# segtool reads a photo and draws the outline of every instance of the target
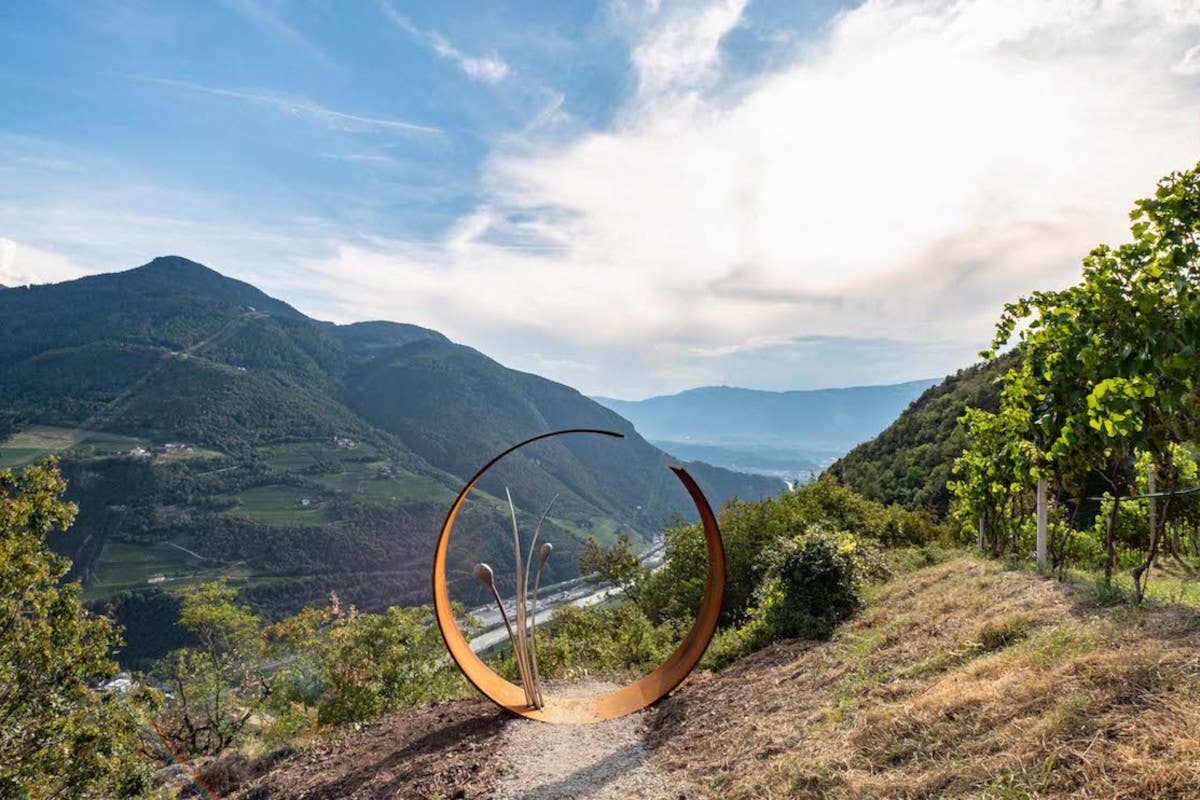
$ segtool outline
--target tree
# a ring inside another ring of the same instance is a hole
[[[392,606],[382,615],[349,613],[334,620],[316,649],[323,690],[319,705],[319,723],[334,725],[366,721],[387,712],[400,710],[424,702],[444,699],[464,690],[466,685],[458,668],[446,655],[440,632],[432,622],[431,607],[401,608]],[[464,626],[469,634],[476,624],[468,618]]]
[[[59,584],[71,564],[48,549],[44,540],[51,531],[68,529],[77,509],[61,499],[66,486],[52,458],[18,472],[0,470],[0,797],[101,798],[141,796],[147,792],[147,765],[133,708],[117,693],[102,694],[91,687],[116,675],[117,667],[108,655],[120,642],[119,632],[109,619],[88,614],[79,602],[79,583]]]
[[[1039,455],[1035,446],[1025,438],[1028,428],[1028,416],[1009,407],[997,414],[969,408],[959,420],[966,432],[967,447],[953,465],[953,473],[962,478],[948,484],[956,500],[956,510],[964,526],[972,528],[977,523],[984,525],[981,546],[997,555],[1017,546],[1017,534],[1030,506],[1030,486],[1034,479]]]
[[[1116,248],[1099,245],[1083,261],[1082,282],[1059,292],[1037,292],[1005,307],[988,358],[1016,338],[1023,362],[1007,374],[1002,406],[1029,414],[1029,438],[1046,456],[1046,466],[1062,486],[1077,486],[1076,514],[1089,473],[1101,476],[1108,484],[1113,498],[1105,529],[1105,575],[1111,579],[1116,559],[1115,525],[1121,501],[1136,481],[1133,465],[1138,451],[1149,451],[1172,496],[1177,486],[1171,444],[1196,438],[1196,377],[1200,372],[1200,173],[1200,166],[1187,172],[1173,173],[1160,181],[1154,197],[1138,201],[1131,215],[1133,241]],[[1143,594],[1142,579],[1157,555],[1160,530],[1150,536],[1146,558],[1133,572],[1139,600]]]
[[[182,601],[180,623],[193,637],[197,644],[174,650],[160,661],[156,670],[171,692],[158,721],[160,733],[187,755],[217,753],[234,743],[250,721],[258,704],[269,695],[270,689],[264,670],[264,647],[259,621],[247,608],[236,603],[236,592],[221,581],[204,584],[188,591]]]
[[[616,587],[632,602],[637,602],[640,590],[649,573],[649,569],[643,566],[638,556],[633,550],[630,535],[622,533],[618,536],[615,544],[609,548],[602,547],[593,537],[589,537],[580,560],[580,570],[585,575],[596,575],[599,579]]]

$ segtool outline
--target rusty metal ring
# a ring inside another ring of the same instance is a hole
[[[433,566],[433,594],[437,623],[450,654],[469,681],[484,695],[510,713],[531,719],[553,723],[583,724],[617,718],[641,709],[659,700],[680,684],[698,663],[716,630],[725,591],[725,554],[717,521],[707,500],[691,476],[680,465],[669,466],[689,493],[699,513],[706,539],[708,563],[706,588],[697,617],[690,631],[673,653],[651,673],[624,687],[606,694],[580,698],[560,698],[547,696],[545,706],[539,710],[526,705],[523,690],[491,670],[470,647],[453,614],[445,573],[449,539],[455,519],[469,493],[488,470],[508,454],[530,443],[558,435],[580,433],[624,437],[620,433],[597,429],[576,428],[554,431],[529,438],[500,453],[475,474],[458,495],[443,524],[436,548]]]

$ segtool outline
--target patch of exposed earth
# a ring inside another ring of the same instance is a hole
[[[289,763],[281,764],[267,774],[243,784],[225,797],[247,800],[374,800],[401,798],[493,798],[497,776],[497,744],[508,717],[486,701],[475,699],[443,702],[388,717],[358,730],[312,745]],[[210,784],[220,777],[211,775]]]
[[[553,725],[515,718],[507,721],[499,737],[500,773],[495,795],[498,800],[557,800],[562,797],[577,800],[610,800],[661,796],[669,792],[668,784],[648,763],[648,751],[644,743],[645,726],[642,713],[636,713],[619,719],[588,725]],[[588,682],[567,687],[547,686],[547,694],[592,695],[614,690],[616,685]]]

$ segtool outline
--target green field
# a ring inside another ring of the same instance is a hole
[[[165,590],[172,591],[205,580],[210,580],[223,576],[235,577],[247,575],[245,568],[239,565],[224,564],[200,557],[190,551],[187,545],[164,541],[151,544],[138,544],[109,540],[105,544],[99,557],[93,566],[93,573],[83,593],[85,600],[103,599],[125,589],[143,588],[155,585]]]
[[[361,444],[352,449],[338,446],[331,442],[287,442],[258,448],[256,453],[273,469],[283,472],[292,472],[309,468],[318,464],[326,464],[367,459],[377,459],[379,456],[375,449]]]
[[[48,455],[70,452],[81,456],[96,457],[128,454],[132,450],[139,447],[154,451],[154,460],[165,462],[188,459],[221,457],[222,453],[198,448],[175,452],[165,452],[161,446],[155,447],[148,439],[86,429],[49,426],[33,426],[10,437],[0,445],[0,468],[24,466]]]
[[[44,450],[33,448],[16,448],[5,446],[0,448],[0,469],[24,466],[35,461],[46,454]]]
[[[387,461],[346,463],[344,472],[316,476],[316,480],[331,490],[363,495],[368,497],[406,502],[415,501],[448,502],[453,499],[453,492],[434,478],[398,469],[389,470]]]
[[[266,524],[317,525],[336,521],[336,515],[326,505],[317,493],[301,487],[277,484],[257,487],[245,491],[235,496],[237,505],[223,513]],[[309,505],[304,505],[306,499]]]
[[[321,485],[333,491],[404,502],[418,501],[449,502],[454,493],[435,478],[402,469],[383,459],[375,448],[361,443],[354,448],[340,447],[331,442],[298,442],[271,445],[257,450],[267,465],[279,472],[296,472],[310,469],[314,467],[335,465],[335,470],[311,476]]]
[[[64,451],[76,445],[88,432],[82,430],[42,426],[35,426],[13,435],[0,445],[0,467],[23,466],[47,455]]]
[[[649,539],[628,525],[624,525],[608,517],[592,516],[585,522],[576,521],[555,517],[550,518],[553,522],[574,534],[582,540],[592,537],[602,546],[610,547],[616,544],[618,533],[629,533],[636,548],[649,544]]]

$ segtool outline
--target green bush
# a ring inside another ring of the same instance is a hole
[[[988,622],[981,629],[972,648],[982,652],[992,652],[1004,649],[1017,642],[1027,638],[1029,631],[1029,621],[1022,617],[1016,616]]]
[[[556,609],[548,624],[538,629],[537,642],[540,675],[543,679],[579,677],[592,672],[619,674],[643,672],[658,665],[672,652],[681,637],[682,630],[673,625],[656,625],[633,603],[622,603],[615,606],[584,608],[568,605]]]
[[[757,566],[760,553],[769,542],[785,534],[790,525],[782,508],[783,499],[770,499],[757,503],[733,503],[721,511],[720,522],[726,560],[726,587],[720,622],[725,625],[743,623],[758,582]],[[707,583],[707,550],[703,531],[698,524],[675,527],[665,532],[665,556],[663,565],[643,581],[639,594],[639,605],[652,622],[691,621],[698,611]]]
[[[813,528],[801,536],[782,541],[764,554],[765,579],[757,594],[757,604],[751,615],[763,619],[774,637],[806,636],[812,638],[823,638],[829,635],[834,625],[848,617],[860,604],[859,588],[866,580],[880,577],[886,572],[877,550],[847,533],[832,533],[820,528]]]
[[[755,601],[746,623],[722,631],[711,646],[705,662],[710,668],[719,668],[779,639],[800,637],[818,639],[828,638],[836,624],[848,617],[861,604],[861,585],[886,574],[886,568],[877,548],[847,533],[833,533],[819,527],[812,527],[804,533],[775,543],[763,553],[761,568],[763,579],[755,594]]]
[[[828,530],[852,532],[857,541],[885,546],[919,546],[946,541],[947,528],[928,515],[880,505],[863,498],[833,480],[822,479],[774,498],[755,503],[733,503],[721,511],[720,522],[726,557],[726,594],[721,620],[723,626],[745,624],[764,576],[765,554],[778,543],[799,536],[815,525]],[[689,621],[695,617],[706,585],[707,555],[703,533],[698,525],[686,525],[666,531],[666,558],[662,567],[642,582],[638,603],[652,622]]]
[[[236,591],[219,580],[189,589],[182,598],[180,623],[196,644],[173,650],[156,664],[155,673],[170,693],[158,716],[157,728],[176,750],[187,755],[217,754],[242,737],[256,706],[268,693],[263,671],[264,656],[258,618],[236,602]]]
[[[316,648],[322,691],[318,707],[318,719],[321,724],[335,725],[365,721],[385,713],[465,693],[466,684],[459,670],[446,655],[440,632],[431,622],[430,607],[406,608],[393,607],[383,614],[352,614],[334,621]]]
[[[757,619],[753,619],[742,625],[725,628],[719,631],[710,644],[701,662],[701,668],[716,670],[738,661],[770,643],[771,639],[764,623]]]
[[[961,554],[961,550],[952,549],[936,543],[924,544],[926,545],[891,548],[883,552],[883,558],[888,572],[892,577],[908,574],[917,570],[943,563]]]

